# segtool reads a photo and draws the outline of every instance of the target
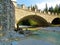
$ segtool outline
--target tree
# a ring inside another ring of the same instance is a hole
[[[60,13],[60,3],[59,6],[58,12]]]
[[[36,8],[34,9],[38,9],[37,5],[33,6]]]
[[[25,25],[30,26],[30,24],[29,19],[25,19],[27,20],[23,20],[17,24],[21,25]]]
[[[53,11],[54,13],[52,5],[49,9],[49,12],[51,12],[51,15]]]
[[[33,5],[32,10],[33,11],[35,11],[35,7]]]
[[[47,14],[48,12],[48,7],[46,3],[46,6],[44,10]]]
[[[57,4],[54,9],[54,13],[57,13],[58,15],[59,6]]]
[[[32,11],[35,11],[35,9],[38,9],[37,5],[33,5],[35,6],[31,6]]]

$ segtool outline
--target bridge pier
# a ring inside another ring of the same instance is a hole
[[[19,25],[17,23],[17,30],[19,30]]]
[[[11,0],[1,0],[0,3],[0,7],[3,7],[1,8],[0,9],[1,13],[0,11],[0,45],[12,45],[11,42],[17,40],[15,39],[21,35],[17,36],[16,33],[15,31],[14,33],[15,23],[15,11],[14,6]],[[13,39],[15,40],[12,40]]]

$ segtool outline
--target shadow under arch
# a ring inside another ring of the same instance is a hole
[[[54,25],[60,24],[60,18],[56,17],[58,18],[54,18],[52,22],[52,24],[56,24]]]
[[[35,26],[44,27],[49,26],[49,23],[43,18],[37,15],[28,15],[30,16],[26,16],[19,20],[17,24],[18,26],[20,22],[24,22],[24,20],[26,25],[28,23],[28,19],[31,19],[39,23]],[[29,26],[31,26],[30,24]],[[27,22],[26,23],[26,21],[27,21]]]

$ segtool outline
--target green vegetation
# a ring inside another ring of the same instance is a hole
[[[48,12],[48,8],[46,3],[46,6],[44,10],[47,14]]]
[[[49,13],[50,11],[52,15],[53,11],[53,7],[50,7],[49,9]]]
[[[53,8],[52,6],[48,8],[47,3],[46,6],[44,10],[47,14],[48,10],[50,12],[55,14],[55,13],[59,14],[60,12],[60,3],[59,5],[55,4],[57,5]]]
[[[31,26],[35,26],[38,25],[38,22],[35,21],[31,19],[29,19],[30,24]]]
[[[35,6],[31,6],[32,11],[35,11],[35,9],[38,9],[37,5],[33,5]]]
[[[28,20],[24,20],[18,23],[19,25],[23,25],[32,26],[37,26],[38,24],[39,23],[31,19],[26,19]]]
[[[22,20],[22,21],[17,24],[19,25],[25,25],[30,26],[30,24],[29,19],[25,20]]]
[[[60,24],[56,25],[52,24],[49,26],[54,27],[60,27]]]

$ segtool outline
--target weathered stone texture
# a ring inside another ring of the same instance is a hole
[[[3,45],[9,45],[7,44],[12,45],[8,43],[9,42],[5,40],[9,40],[11,37],[12,39],[12,36],[16,33],[14,32],[13,32],[15,25],[15,13],[14,6],[11,0],[4,0],[0,1],[0,41],[1,43],[0,44]]]
[[[13,30],[14,28],[14,16],[15,18],[14,13],[14,6],[12,2],[10,1],[12,0],[3,0],[1,1],[0,2],[0,8],[1,6],[0,11],[0,29],[2,27],[1,31],[2,30],[6,30],[4,31],[9,30]]]

